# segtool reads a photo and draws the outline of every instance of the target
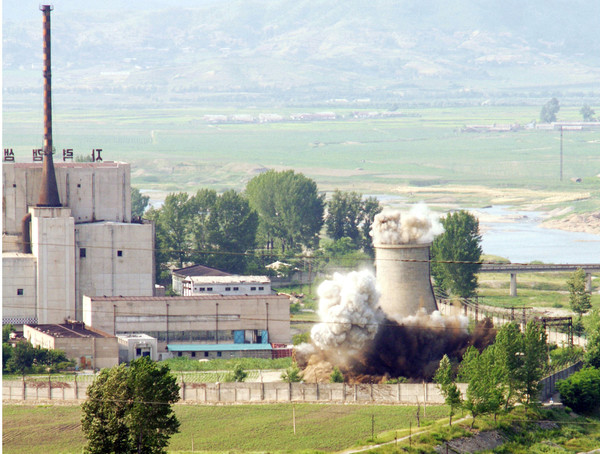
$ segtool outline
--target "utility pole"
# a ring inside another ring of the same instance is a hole
[[[560,180],[562,183],[563,179],[563,128],[561,125],[560,130]]]

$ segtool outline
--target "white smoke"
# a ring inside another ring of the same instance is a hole
[[[434,329],[451,329],[456,332],[453,334],[467,334],[469,321],[468,317],[461,315],[442,315],[440,311],[437,310],[429,314],[422,310],[420,310],[417,314],[401,318],[397,321],[400,325],[409,326],[417,326],[428,327]]]
[[[311,337],[314,343],[319,349],[331,351],[337,349],[341,355],[358,351],[362,349],[366,343],[374,338],[378,329],[378,325],[383,319],[383,315],[378,306],[379,294],[376,288],[376,281],[374,275],[368,271],[354,271],[344,275],[336,272],[331,280],[324,281],[318,288],[320,322],[314,326],[311,332]]]
[[[375,216],[370,234],[373,238],[374,244],[402,244],[429,243],[433,241],[434,237],[444,232],[444,230],[437,215],[431,212],[424,203],[420,203],[413,206],[408,213],[402,213],[396,210],[385,210],[381,213]]]

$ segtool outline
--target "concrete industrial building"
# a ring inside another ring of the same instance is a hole
[[[23,325],[23,335],[33,346],[47,349],[64,351],[67,357],[75,360],[78,367],[96,369],[116,366],[119,362],[119,349],[116,336],[94,329],[79,322],[70,322],[62,324]]]
[[[289,300],[286,296],[276,295],[237,296],[207,295],[203,296],[160,297],[94,297],[84,296],[83,307],[83,319],[86,324],[100,330],[117,335],[145,334],[157,339],[158,359],[162,359],[172,356],[170,346],[194,344],[200,348],[210,344],[289,344],[291,339],[290,324]]]
[[[3,322],[18,325],[29,323],[61,323],[68,319],[82,320],[82,295],[120,295],[153,296],[154,274],[153,253],[154,229],[152,223],[134,223],[131,218],[130,185],[130,164],[114,162],[82,163],[61,163],[56,165],[56,178],[62,207],[37,207],[35,200],[41,185],[42,164],[3,162]],[[30,250],[24,250],[24,228],[29,236]]]
[[[376,255],[376,277],[378,286],[381,292],[381,296],[379,302],[382,309],[385,313],[396,318],[401,318],[416,314],[419,310],[423,310],[427,313],[431,313],[437,310],[437,306],[431,283],[430,270],[430,243],[423,244],[374,244]]]

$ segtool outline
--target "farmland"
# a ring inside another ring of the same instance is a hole
[[[460,130],[467,124],[526,124],[538,118],[538,107],[510,107],[496,106],[408,109],[401,112],[404,116],[388,118],[355,118],[351,109],[334,109],[336,120],[310,121],[290,121],[289,116],[303,108],[181,109],[81,110],[56,107],[54,125],[56,147],[73,148],[76,155],[89,154],[92,148],[102,148],[104,160],[122,160],[132,163],[132,184],[160,201],[168,192],[183,191],[194,192],[200,188],[243,190],[247,181],[266,168],[284,169],[291,168],[315,179],[321,191],[356,190],[366,194],[387,194],[392,203],[408,203],[424,200],[443,209],[460,206],[473,207],[492,204],[549,209],[569,205],[576,211],[592,211],[600,208],[599,153],[600,131],[569,131],[564,134],[564,179],[559,181],[560,132],[525,128],[512,132],[465,133]],[[41,132],[41,114],[7,108],[3,122],[5,147],[12,147],[19,161],[30,161],[31,148],[37,146]],[[287,121],[268,123],[209,123],[204,115],[245,115],[257,118],[262,112],[283,116]],[[563,107],[559,120],[580,121],[578,107]],[[582,182],[574,183],[571,178],[581,178]]]
[[[416,425],[416,408],[399,406],[339,405],[298,404],[293,411],[291,403],[274,405],[190,406],[176,405],[175,411],[181,423],[181,432],[172,437],[168,451],[192,451],[192,442],[195,451],[294,451],[307,450],[336,451],[362,443],[371,437],[372,421],[375,435],[386,431],[407,429],[410,424]],[[3,409],[3,453],[79,453],[85,443],[80,424],[81,413],[79,406],[25,406],[4,404]],[[421,424],[427,424],[446,415],[447,410],[444,406],[426,407],[426,415],[421,411]],[[296,417],[296,435],[293,434],[292,416],[294,410]]]

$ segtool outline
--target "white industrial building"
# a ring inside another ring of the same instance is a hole
[[[208,294],[225,295],[266,295],[271,294],[271,282],[269,277],[265,276],[249,276],[232,275],[228,276],[194,276],[186,277],[182,282],[183,296],[202,295]]]

